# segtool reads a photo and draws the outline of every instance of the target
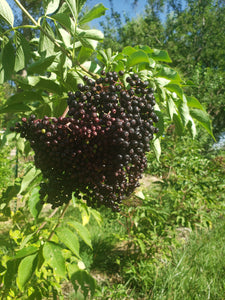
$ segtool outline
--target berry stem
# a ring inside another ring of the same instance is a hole
[[[67,106],[61,117],[64,118],[65,118],[65,117],[67,114],[69,110],[69,106]]]

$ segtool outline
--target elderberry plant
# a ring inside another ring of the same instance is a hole
[[[0,204],[1,216],[10,221],[11,227],[7,234],[10,238],[10,248],[3,256],[0,266],[0,293],[3,299],[25,299],[63,298],[62,284],[69,281],[73,286],[75,291],[81,290],[85,298],[95,296],[95,281],[85,268],[80,253],[80,240],[92,247],[90,234],[86,226],[92,215],[99,224],[101,217],[95,209],[103,204],[117,211],[122,207],[122,200],[130,195],[138,185],[147,163],[146,154],[152,148],[158,160],[160,155],[160,140],[170,124],[175,125],[176,133],[182,135],[189,131],[194,138],[196,131],[196,124],[200,124],[212,135],[210,119],[201,104],[196,98],[186,95],[183,88],[184,83],[177,71],[170,67],[171,60],[166,50],[152,49],[148,46],[125,47],[120,53],[113,53],[111,49],[102,49],[96,46],[105,38],[100,30],[91,29],[87,26],[90,21],[105,14],[106,8],[100,3],[89,10],[83,9],[85,0],[45,0],[39,10],[44,13],[36,21],[18,0],[13,0],[31,22],[27,24],[15,27],[14,14],[7,0],[0,0],[0,17],[5,26],[0,31],[0,85],[9,80],[17,90],[0,108],[0,114],[6,114],[9,120],[0,147],[13,142],[17,149],[16,167],[20,176],[11,182],[3,191]],[[65,215],[70,203],[80,217],[82,223]],[[43,207],[46,202],[51,203],[53,208],[47,217]],[[30,40],[26,33],[29,28],[35,36]],[[23,163],[23,171],[19,163],[25,156],[29,164]]]

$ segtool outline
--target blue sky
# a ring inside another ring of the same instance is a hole
[[[135,7],[132,6],[133,1],[131,0],[113,0],[113,6],[114,10],[118,12],[123,16],[123,13],[125,13],[130,17],[132,18],[143,12],[144,9],[147,1],[145,0],[139,0]],[[88,0],[87,3],[90,8],[99,3],[102,3],[105,7],[109,9],[109,10],[106,11],[106,15],[110,15],[110,4],[109,0]],[[94,26],[98,27],[99,21],[103,20],[104,18],[103,16],[92,23]]]

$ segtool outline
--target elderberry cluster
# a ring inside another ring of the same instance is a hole
[[[95,207],[103,204],[115,210],[119,210],[119,205],[125,197],[129,196],[139,184],[139,180],[146,166],[146,158],[145,153],[150,150],[149,143],[153,138],[153,134],[159,131],[154,125],[159,120],[154,111],[155,100],[152,89],[148,88],[149,82],[141,81],[137,74],[133,74],[125,79],[128,85],[125,89],[121,79],[123,72],[101,72],[102,76],[95,81],[84,75],[84,84],[78,84],[78,90],[74,93],[68,92],[68,105],[69,109],[67,117],[51,118],[46,116],[42,119],[38,119],[32,114],[29,119],[23,118],[21,123],[17,123],[14,130],[29,141],[35,153],[35,164],[37,168],[41,169],[45,182],[41,184],[40,195],[42,200],[47,198],[47,202],[56,207],[68,202],[71,198],[73,191],[76,197],[82,197],[89,206]]]

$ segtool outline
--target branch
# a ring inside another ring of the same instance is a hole
[[[70,203],[70,201],[69,201],[64,208],[60,216],[59,216],[57,224],[54,226],[47,240],[48,241],[50,241],[52,237],[55,233],[55,231],[60,224],[61,220],[64,216],[68,207]]]

